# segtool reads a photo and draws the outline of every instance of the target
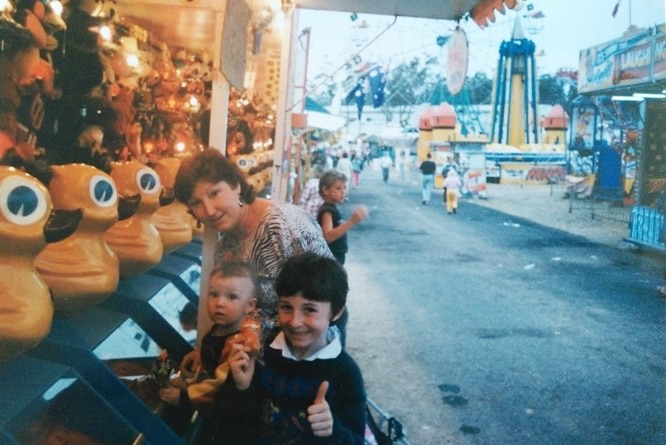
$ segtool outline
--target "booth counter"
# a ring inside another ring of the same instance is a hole
[[[78,313],[55,317],[50,334],[35,347],[0,364],[0,383],[3,389],[0,399],[3,408],[0,414],[0,443],[28,445],[50,443],[57,438],[70,444],[109,445],[144,443],[164,445],[190,443],[197,431],[196,414],[163,405],[158,396],[159,383],[151,373],[158,358],[165,350],[174,364],[193,348],[196,333],[186,331],[179,322],[179,313],[187,303],[197,304],[200,273],[200,242],[194,241],[182,249],[165,256],[160,264],[136,277],[121,280],[117,290],[100,305]]]

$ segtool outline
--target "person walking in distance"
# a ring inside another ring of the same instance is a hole
[[[360,184],[360,174],[363,169],[363,164],[364,160],[362,156],[356,153],[354,153],[351,158],[353,170],[352,175],[352,187],[355,189],[359,188]]]
[[[452,168],[449,171],[444,181],[444,185],[446,192],[446,206],[448,214],[457,213],[458,201],[458,191],[462,184],[456,170]]]
[[[434,176],[436,169],[436,165],[432,158],[431,153],[427,153],[426,158],[420,165],[419,168],[422,174],[422,205],[429,205],[432,191],[434,183]]]
[[[384,150],[383,155],[380,161],[380,166],[382,170],[383,181],[386,185],[388,182],[390,169],[393,164],[393,162],[389,154],[388,150]]]
[[[347,190],[351,190],[351,180],[353,172],[353,166],[348,153],[344,152],[336,165],[335,169],[346,177],[346,186]],[[346,195],[345,200],[349,199]]]
[[[456,172],[456,173],[460,174],[460,170],[458,166],[455,161],[454,162],[450,156],[447,157],[447,161],[442,170],[442,177],[445,178],[448,176],[448,172],[453,168]],[[447,190],[446,185],[444,185],[443,192],[443,202],[446,206],[447,198]]]

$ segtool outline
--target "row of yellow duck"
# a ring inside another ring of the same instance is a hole
[[[230,158],[245,175],[249,184],[252,185],[256,192],[260,192],[271,182],[273,173],[272,167],[273,163],[274,150],[267,150],[265,151],[256,151],[250,154],[230,156]]]
[[[198,233],[186,208],[173,200],[173,181],[179,164],[177,160],[165,159],[157,162],[154,169],[135,161],[113,163],[110,175],[90,165],[72,164],[52,167],[53,178],[47,188],[31,175],[11,167],[0,167],[0,259],[4,269],[0,283],[0,362],[36,345],[49,333],[54,311],[72,313],[98,304],[117,290],[119,279],[139,275],[159,263],[165,254],[189,243]]]
[[[0,281],[0,360],[11,357],[33,346],[40,341],[50,332],[54,309],[48,286],[35,269],[34,258],[49,242],[56,242],[74,232],[82,215],[80,211],[77,216],[71,215],[66,223],[56,223],[61,212],[54,211],[50,195],[45,186],[28,174],[11,167],[0,166],[0,263],[3,269]]]

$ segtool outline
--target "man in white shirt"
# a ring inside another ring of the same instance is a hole
[[[384,150],[383,155],[380,161],[380,167],[382,168],[383,180],[384,183],[387,184],[389,177],[389,171],[393,164],[393,162],[389,154],[388,150]]]
[[[353,167],[351,161],[347,152],[344,152],[338,162],[336,166],[336,170],[346,176],[346,181],[347,191],[351,190],[351,181],[353,173]]]

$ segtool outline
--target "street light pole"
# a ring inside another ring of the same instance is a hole
[[[305,140],[304,136],[307,130],[305,127],[299,133],[298,138],[299,142],[297,147],[295,171],[296,175],[294,186],[292,202],[298,204],[301,185],[302,180],[303,182],[301,167],[301,156],[304,142],[306,145],[306,161],[306,171],[309,166],[309,148]],[[305,115],[306,111],[307,85],[307,76],[309,60],[309,53],[311,29],[308,27],[303,30],[299,37],[299,42],[302,37],[305,37],[305,54],[303,80],[302,85],[296,85],[295,88],[301,88],[300,114]]]

